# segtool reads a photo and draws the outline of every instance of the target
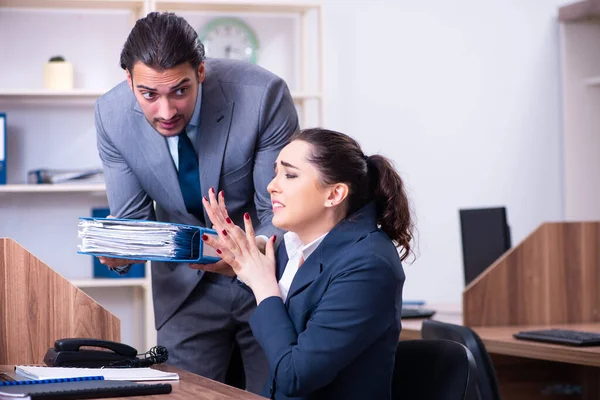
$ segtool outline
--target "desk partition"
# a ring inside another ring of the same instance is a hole
[[[478,332],[488,349],[494,363],[503,399],[583,399],[588,400],[600,398],[600,369],[586,358],[587,352],[600,356],[597,349],[580,349],[572,347],[518,341],[511,336],[518,330],[556,328],[598,331],[600,324],[600,291],[598,287],[600,276],[600,222],[557,222],[543,224],[520,243],[505,254],[464,289],[463,296],[463,323]]]
[[[109,312],[13,240],[8,238],[0,238],[0,364],[43,364],[43,357],[56,339],[73,337],[102,339],[120,342],[120,320]]]
[[[518,245],[507,252],[480,276],[468,285],[463,292],[463,310],[464,324],[472,327],[520,325],[534,325],[600,322],[600,291],[598,287],[600,276],[600,222],[558,222],[543,224]]]

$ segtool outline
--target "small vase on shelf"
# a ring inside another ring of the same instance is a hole
[[[73,90],[73,65],[61,56],[54,56],[44,66],[44,85],[46,89],[61,90]]]

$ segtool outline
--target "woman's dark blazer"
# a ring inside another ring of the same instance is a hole
[[[401,296],[405,277],[397,250],[390,238],[377,227],[375,206],[372,202],[337,224],[299,269],[293,280],[285,303],[278,297],[269,297],[260,303],[250,320],[252,331],[266,353],[270,367],[270,379],[263,395],[278,399],[344,399],[390,399],[391,383],[396,349],[400,331]],[[277,251],[277,279],[281,278],[288,259],[283,241]]]

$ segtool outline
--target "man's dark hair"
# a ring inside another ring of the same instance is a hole
[[[121,68],[126,69],[131,73],[134,66],[138,61],[157,71],[162,71],[189,62],[196,71],[205,57],[204,45],[199,40],[197,33],[188,23],[185,19],[172,13],[151,12],[145,17],[138,20],[129,35],[123,47],[120,58]]]

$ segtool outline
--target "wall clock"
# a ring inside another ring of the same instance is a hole
[[[200,40],[204,44],[207,57],[216,58],[225,58],[242,60],[257,64],[259,45],[256,35],[246,22],[240,19],[236,18],[219,17],[210,21],[200,30],[199,35]]]

